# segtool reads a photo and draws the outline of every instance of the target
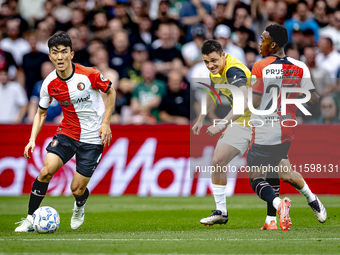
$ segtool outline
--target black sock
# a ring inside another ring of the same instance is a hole
[[[86,189],[82,196],[74,198],[76,199],[76,205],[79,207],[83,206],[86,202],[87,199],[89,195],[89,191],[87,187]]]
[[[255,193],[264,201],[272,203],[273,200],[277,197],[273,189],[269,184],[268,182],[267,182],[263,179],[255,179],[253,182],[252,187]]]
[[[270,185],[273,189],[277,197],[278,195],[279,197],[280,185],[280,181],[279,176],[277,172],[268,172],[267,175],[266,180]],[[270,216],[276,216],[276,210],[273,206],[271,202],[267,202],[267,215]]]
[[[29,215],[33,215],[34,211],[39,208],[40,205],[42,201],[46,194],[48,187],[49,183],[46,183],[38,181],[37,177],[33,184],[32,189],[30,196],[28,213]]]

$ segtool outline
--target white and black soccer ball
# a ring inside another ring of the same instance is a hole
[[[58,228],[60,224],[60,217],[58,213],[54,208],[48,206],[44,206],[39,208],[33,213],[33,226],[34,230],[40,234],[54,233]]]

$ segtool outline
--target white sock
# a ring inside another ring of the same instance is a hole
[[[273,206],[277,211],[278,209],[278,207],[281,201],[282,200],[278,197],[276,197],[272,202]]]
[[[267,215],[265,222],[265,223],[269,224],[272,222],[270,221],[275,221],[275,223],[277,223],[276,218],[276,216],[269,216]]]
[[[314,194],[313,194],[309,188],[309,187],[305,181],[304,184],[303,188],[299,190],[300,189],[297,189],[306,199],[308,203],[310,203],[314,201],[316,199]]]
[[[33,224],[33,216],[31,215],[27,215],[27,219]]]
[[[222,213],[222,215],[226,215],[227,214],[226,201],[226,194],[225,196],[226,185],[220,185],[212,184],[213,192],[214,197],[216,205],[216,210],[220,210]]]

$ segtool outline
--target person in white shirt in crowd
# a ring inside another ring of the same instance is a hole
[[[246,64],[245,55],[243,49],[233,44],[231,38],[230,39],[231,33],[231,31],[229,27],[223,24],[219,24],[215,29],[214,35],[216,39],[222,46],[224,50],[225,54],[228,54],[233,57],[238,59],[244,64]]]
[[[318,45],[321,52],[317,54],[316,59],[316,63],[317,63],[328,71],[332,79],[334,86],[336,83],[336,78],[338,69],[339,71],[340,65],[340,53],[333,47],[333,43],[331,39],[327,37],[322,37],[320,40]]]
[[[27,106],[28,102],[26,93],[24,89],[18,82],[14,81],[9,81],[8,72],[7,68],[0,71],[0,123],[5,124],[17,124],[21,123],[27,111]]]
[[[193,40],[183,45],[181,51],[186,64],[189,68],[193,66],[198,63],[203,62],[202,56],[201,56],[200,52],[200,48],[204,41],[206,37],[205,38],[206,29],[204,25],[200,23],[196,24],[198,25],[193,26],[192,31],[191,29]]]
[[[333,43],[336,47],[339,52],[340,48],[340,11],[339,9],[335,11],[334,14],[333,20],[334,22],[333,26],[330,24],[320,30],[320,36],[325,37],[327,37],[331,39]]]
[[[6,23],[7,33],[8,37],[1,40],[0,46],[2,50],[9,52],[12,54],[17,65],[20,66],[22,65],[23,56],[27,53],[29,53],[31,50],[30,44],[24,39],[20,36],[20,20],[18,19],[8,19]]]

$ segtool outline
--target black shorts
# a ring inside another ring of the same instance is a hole
[[[288,159],[288,153],[290,146],[291,142],[285,142],[285,143],[274,145],[266,145],[252,144],[251,149],[250,148],[248,149],[247,158],[247,162],[248,166],[255,166],[259,167],[264,166],[274,166],[272,167],[278,166],[281,160],[284,159]]]
[[[46,149],[49,153],[53,153],[59,156],[65,165],[75,154],[76,156],[76,172],[86,177],[91,177],[94,171],[98,165],[102,157],[103,145],[92,144],[80,142],[73,139],[65,135],[59,134],[54,136],[52,142],[50,142]]]

